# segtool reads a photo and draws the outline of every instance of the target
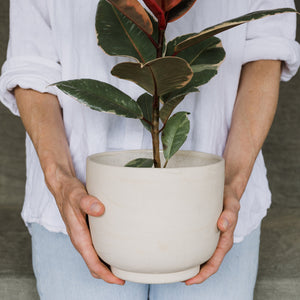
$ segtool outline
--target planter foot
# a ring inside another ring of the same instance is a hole
[[[124,280],[126,280],[139,283],[152,284],[156,284],[171,283],[175,282],[184,281],[193,277],[198,274],[199,270],[200,270],[200,266],[197,266],[183,271],[171,273],[144,273],[130,272],[119,269],[115,267],[111,266],[112,273],[116,276]]]

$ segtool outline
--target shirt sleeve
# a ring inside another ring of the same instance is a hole
[[[55,89],[47,85],[61,80],[61,69],[54,41],[53,33],[50,24],[47,6],[47,1],[35,0],[10,0],[10,27],[7,59],[2,68],[2,74],[0,78],[0,99],[2,103],[10,109],[13,114],[20,115],[17,107],[15,98],[12,92],[15,87],[19,86],[25,89],[32,89],[44,93],[46,92],[55,94]]]
[[[250,22],[247,25],[247,31],[245,49],[243,63],[264,59],[275,60],[281,60],[283,63],[281,78],[282,81],[287,81],[293,77],[298,70],[300,62],[300,45],[295,41],[296,29],[296,13],[285,13],[263,18],[263,19]],[[290,8],[295,8],[294,1],[292,0],[250,0],[250,12],[254,11],[289,7]]]

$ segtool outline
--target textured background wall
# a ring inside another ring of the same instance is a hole
[[[263,149],[268,170],[268,175],[273,196],[273,206],[263,224],[259,275],[256,294],[256,299],[300,299],[300,291],[298,285],[300,278],[300,173],[300,103],[299,99],[300,91],[300,72],[289,83],[282,83],[278,109],[274,123]],[[24,140],[24,131],[20,119],[12,115],[4,106],[0,104],[0,242],[0,299],[34,299],[34,289],[30,288],[34,284],[30,262],[30,243],[28,235],[21,223],[19,215],[24,195],[25,169]],[[8,37],[8,0],[0,0],[0,66],[4,62]],[[15,298],[11,295],[18,286],[22,287]],[[300,11],[300,0],[296,0],[296,4]]]
[[[0,103],[0,181],[0,204],[13,205],[22,203],[24,195],[25,165],[24,146],[24,130],[22,125],[20,119],[14,116]],[[5,59],[8,39],[8,22],[9,18],[8,13],[8,0],[0,0],[0,65],[2,65]]]

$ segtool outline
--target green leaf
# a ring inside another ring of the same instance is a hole
[[[109,55],[127,56],[132,57],[141,62],[146,62],[156,58],[156,49],[146,34],[130,20],[109,3],[105,0],[101,0],[98,5],[96,20],[96,29],[98,37],[98,45]],[[153,24],[154,31],[153,32],[152,37],[156,42],[158,39],[157,24],[151,16],[150,18]]]
[[[191,67],[194,73],[197,73],[202,72],[208,70],[217,70],[219,66],[219,64],[211,65],[204,64],[201,64],[192,66]]]
[[[119,77],[119,78],[129,80],[134,82],[143,88],[152,95],[156,94],[159,96],[183,87],[189,83],[193,75],[191,68],[187,62],[183,59],[175,57],[163,57],[151,61],[145,64],[127,62],[116,65],[111,71],[112,75]]]
[[[175,48],[175,52],[181,51],[202,41],[217,34],[227,30],[245,23],[265,17],[282,13],[291,12],[297,13],[297,11],[293,9],[289,8],[284,8],[280,9],[268,10],[263,10],[251,13],[229,20],[208,28],[193,36],[178,44]]]
[[[201,72],[195,73],[192,79],[186,86],[179,90],[164,95],[164,101],[167,102],[176,97],[183,94],[186,95],[192,92],[198,92],[197,87],[198,87],[205,84],[210,81],[210,79],[214,77],[217,73],[217,70],[213,70],[207,69],[206,70]]]
[[[190,129],[190,122],[186,115],[190,114],[186,112],[178,112],[171,117],[167,122],[165,127],[162,133],[162,139],[164,156],[167,161],[179,150],[186,140]]]
[[[143,7],[139,2],[138,0],[107,0],[112,4],[122,13],[133,22],[141,29],[146,33],[150,35],[153,33],[153,28],[152,23],[149,16]]]
[[[184,59],[192,66],[201,64],[205,65],[220,65],[223,61],[225,57],[225,50],[223,49],[221,40],[216,37],[212,37],[200,42],[177,53],[176,57],[180,57]]]
[[[153,159],[143,158],[139,158],[131,161],[126,164],[125,167],[129,167],[144,168],[151,168],[153,165]]]
[[[147,93],[143,93],[137,100],[137,102],[141,109],[143,113],[144,118],[150,122],[152,123],[152,114],[153,100],[153,96],[152,96]],[[148,123],[142,120],[141,121],[142,123],[147,130],[151,131],[151,125]]]
[[[175,97],[165,103],[161,109],[159,114],[160,116],[161,121],[164,123],[166,123],[168,119],[174,110],[182,101],[185,97],[185,95],[180,95],[177,97]]]
[[[219,67],[223,61],[225,57],[225,52],[222,46],[220,39],[215,37],[211,37],[179,52],[176,55],[176,57],[180,57],[186,60],[190,64],[194,74],[192,79],[186,86],[181,89],[174,91],[163,96],[163,101],[167,102],[181,95],[185,95],[192,92],[198,91],[196,88],[210,81],[217,73]],[[167,52],[168,55],[172,55],[177,44],[186,39],[196,34],[191,34],[178,37],[168,43]]]
[[[193,37],[197,35],[197,33],[189,33],[191,34],[187,34],[180,36],[179,36],[168,42],[167,46],[166,55],[167,56],[172,56],[176,54],[175,52],[175,48],[177,45],[191,37]]]
[[[134,118],[139,119],[143,118],[143,114],[138,104],[132,99],[127,95],[118,89],[111,85],[106,83],[95,80],[89,79],[79,79],[77,80],[72,80],[59,82],[53,84],[65,93],[73,97],[81,103],[86,105],[92,109],[111,113],[129,118]]]
[[[217,76],[217,69],[214,69],[206,68],[205,71],[195,73],[192,80],[191,79],[190,85],[187,85],[184,90],[185,91],[181,91],[183,94],[183,92],[187,92],[195,88],[205,84],[211,80],[216,74]]]
[[[190,93],[197,92],[199,92],[199,89],[195,87],[192,87],[188,89],[180,89],[172,93],[168,93],[164,95],[160,98],[162,103],[165,103],[172,100],[174,98],[180,97],[181,96],[185,96]]]

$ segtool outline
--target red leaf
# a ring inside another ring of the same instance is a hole
[[[168,12],[170,10],[174,7],[178,5],[182,0],[156,0],[157,4],[161,7],[164,12]]]
[[[144,0],[144,1],[151,11],[154,13],[154,11],[152,11],[152,7],[155,10],[159,10],[165,13],[172,9],[174,7],[178,5],[183,0]]]
[[[197,0],[143,0],[147,6],[157,18],[160,28],[163,29],[166,27],[167,22],[171,22],[176,20],[185,14],[192,6],[195,2]],[[166,19],[167,16],[167,21]]]
[[[169,11],[168,10],[167,22],[171,22],[175,21],[180,18],[189,11],[189,9],[193,6],[196,1],[197,0],[182,0],[178,5],[174,7]]]
[[[138,1],[139,0],[108,0],[108,1],[133,22],[141,29],[148,34],[151,35],[153,31],[152,23],[147,13],[142,6]]]
[[[160,29],[165,29],[166,27],[166,23],[165,14],[163,10],[155,0],[143,0],[144,2],[154,15],[157,19],[159,24]]]

